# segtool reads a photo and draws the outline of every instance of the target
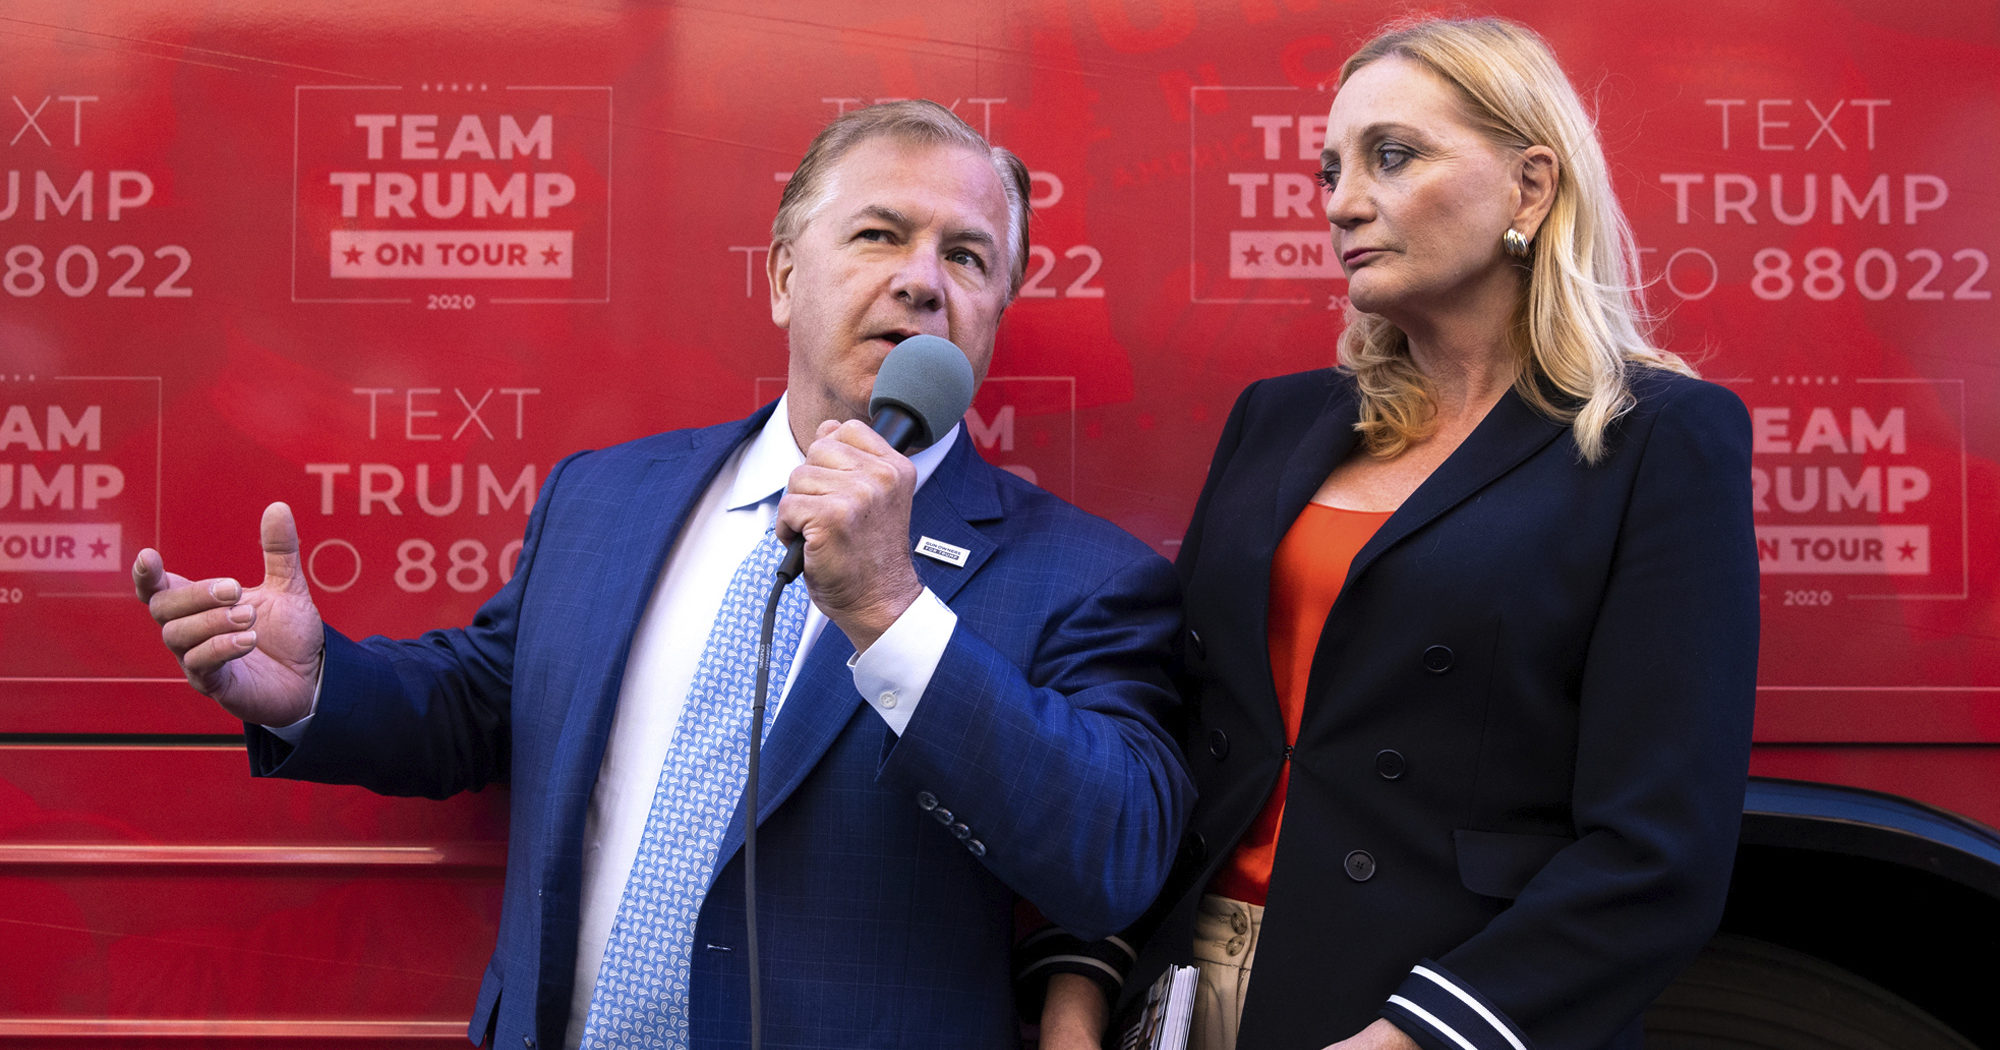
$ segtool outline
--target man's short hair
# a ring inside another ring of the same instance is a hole
[[[947,108],[929,100],[899,100],[850,111],[839,116],[815,137],[784,189],[771,231],[774,242],[793,242],[830,197],[831,187],[826,184],[826,173],[851,149],[870,138],[889,137],[912,144],[960,146],[987,156],[1006,193],[1009,211],[1008,248],[1010,256],[1010,300],[1023,283],[1028,252],[1030,178],[1025,164],[1008,149],[992,146],[982,135]]]

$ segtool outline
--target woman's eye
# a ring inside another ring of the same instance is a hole
[[[1378,148],[1378,160],[1383,170],[1393,170],[1400,167],[1415,155],[1403,147],[1392,145],[1384,145]]]
[[[1328,166],[1320,169],[1314,174],[1314,178],[1325,191],[1332,192],[1336,187],[1339,177],[1339,170],[1335,167]]]

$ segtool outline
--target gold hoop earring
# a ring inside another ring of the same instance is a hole
[[[1515,259],[1524,260],[1529,257],[1531,249],[1531,243],[1528,238],[1515,229],[1510,227],[1503,232],[1501,239],[1503,249],[1507,255]]]

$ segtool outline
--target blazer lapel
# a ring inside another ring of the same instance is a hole
[[[1348,580],[1353,579],[1386,549],[1432,521],[1535,454],[1568,430],[1567,426],[1542,416],[1510,388],[1461,445],[1413,492],[1361,550],[1350,569]]]
[[[1279,544],[1333,468],[1353,452],[1359,441],[1353,427],[1358,409],[1350,382],[1336,383],[1315,416],[1288,425],[1281,421],[1277,429],[1281,432],[1300,425],[1291,453],[1284,460],[1275,485],[1270,528],[1261,535],[1246,537],[1258,545],[1249,560],[1268,568],[1222,591],[1235,605],[1234,617],[1254,626],[1254,637],[1266,637],[1270,612],[1270,571]],[[1282,742],[1287,734],[1277,698],[1277,686],[1269,659],[1254,660],[1264,699],[1244,706],[1266,738]]]
[[[862,706],[847,664],[855,649],[838,627],[829,623],[796,671],[798,676],[782,704],[782,716],[772,723],[761,751],[757,821],[761,825],[799,786]],[[1002,516],[992,468],[970,450],[970,436],[962,431],[943,461],[914,499],[911,517],[911,545],[924,536],[967,551],[963,567],[920,556],[914,559],[920,579],[940,600],[948,602],[995,551],[997,545],[971,523]],[[744,814],[739,806],[719,848],[717,870],[741,847]]]
[[[565,714],[557,753],[563,764],[552,776],[545,827],[555,835],[580,836],[601,764],[635,631],[667,558],[691,510],[728,456],[768,415],[769,407],[746,420],[695,431],[673,432],[659,436],[662,448],[633,480],[630,491],[615,494],[627,512],[602,525],[607,564],[640,567],[631,572],[605,572],[597,582],[606,585],[595,618],[578,626],[577,637],[602,637],[603,644],[576,646],[577,659],[585,662],[575,680],[597,685],[594,691],[579,690]],[[573,848],[552,851],[557,856],[575,852]]]
[[[911,541],[913,549],[925,537],[967,552],[962,566],[922,554],[913,558],[921,580],[939,599],[948,603],[997,548],[995,543],[973,524],[1002,518],[996,471],[971,449],[971,435],[963,430],[912,506]]]
[[[1357,404],[1350,384],[1343,383],[1336,386],[1317,415],[1305,429],[1287,460],[1277,486],[1274,524],[1269,550],[1274,551],[1311,498],[1335,467],[1353,452],[1359,440],[1353,426],[1357,418]],[[1267,590],[1261,599],[1268,605],[1268,579],[1258,584]]]

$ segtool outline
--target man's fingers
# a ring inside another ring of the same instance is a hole
[[[235,605],[242,600],[243,590],[239,582],[228,577],[192,582],[169,574],[166,585],[157,589],[148,601],[148,609],[155,621],[163,625],[172,621],[211,610]]]
[[[836,441],[878,456],[894,454],[894,449],[866,422],[858,420],[849,420],[821,433],[821,439],[831,435]]]
[[[777,538],[784,543],[790,543],[792,539],[803,536],[805,527],[814,520],[814,501],[813,496],[793,488],[781,498],[774,523]]]
[[[256,634],[253,630],[221,634],[209,639],[189,650],[181,656],[181,664],[191,685],[206,695],[213,695],[220,683],[218,676],[226,664],[253,651],[256,643]]]
[[[785,497],[823,495],[837,490],[842,478],[840,469],[818,465],[810,462],[794,468],[788,478]]]
[[[905,473],[914,481],[915,468],[906,458],[899,455],[872,431],[862,430],[858,438],[846,429],[815,441],[806,451],[806,460],[794,472],[815,468],[837,472],[860,471],[892,483]]]
[[[182,576],[166,571],[158,551],[148,548],[141,551],[135,561],[133,572],[135,591],[140,600],[151,605],[156,596],[190,585],[192,581]],[[208,582],[211,586],[224,584],[233,585],[234,581],[213,580]]]
[[[155,594],[169,586],[169,578],[164,568],[163,560],[157,551],[151,548],[144,548],[137,554],[132,570],[133,581],[136,595],[142,603],[149,603]]]
[[[840,435],[828,435],[817,440],[807,448],[805,462],[794,470],[816,467],[826,469],[854,469],[872,457],[856,446],[841,440]]]
[[[252,630],[256,625],[255,610],[246,603],[232,606],[214,608],[166,621],[162,625],[161,632],[162,640],[169,650],[177,655],[187,654],[215,637],[241,633]]]
[[[260,535],[264,556],[265,577],[263,586],[282,591],[295,591],[304,589],[304,577],[301,567],[298,532],[292,511],[285,502],[275,502],[266,507],[260,523]]]

